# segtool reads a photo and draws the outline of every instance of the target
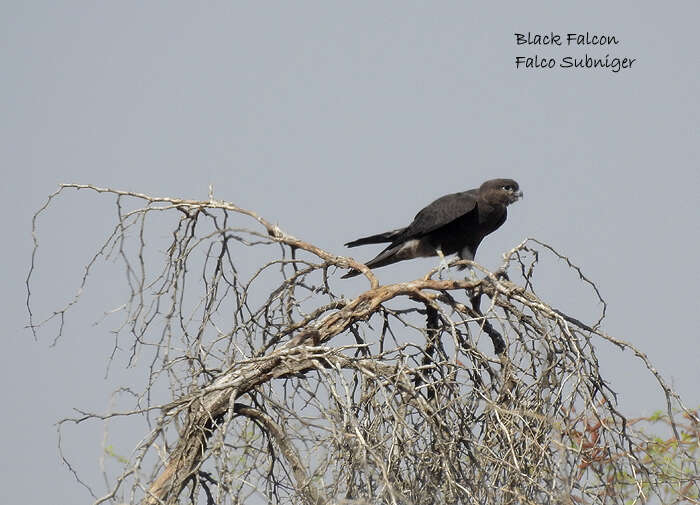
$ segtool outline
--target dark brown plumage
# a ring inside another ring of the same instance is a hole
[[[477,249],[484,237],[497,229],[505,222],[507,215],[507,206],[517,201],[522,195],[517,182],[511,179],[494,179],[485,182],[477,189],[446,195],[437,199],[421,210],[407,227],[358,239],[347,243],[346,247],[355,247],[360,245],[389,242],[388,246],[374,258],[365,264],[370,268],[376,268],[411,258],[433,256],[445,256],[457,253],[461,259],[473,260]],[[347,278],[359,275],[359,271],[352,269],[341,278]]]

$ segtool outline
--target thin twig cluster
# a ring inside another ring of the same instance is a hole
[[[698,420],[639,350],[604,333],[600,327],[605,305],[595,285],[570,260],[542,242],[528,238],[504,255],[503,267],[494,274],[468,261],[478,275],[452,280],[434,279],[437,270],[410,282],[382,286],[364,265],[291,236],[257,214],[219,200],[193,201],[72,184],[60,187],[34,217],[35,247],[27,287],[34,282],[39,257],[38,220],[55,198],[71,189],[95,191],[115,199],[117,222],[86,266],[77,296],[44,320],[35,320],[28,295],[32,330],[58,318],[60,339],[66,314],[78,301],[100,259],[120,260],[128,289],[110,362],[122,357],[127,365],[148,367],[148,380],[141,391],[127,390],[134,408],[121,412],[85,413],[64,423],[143,416],[145,433],[130,454],[119,458],[119,470],[108,476],[108,492],[95,495],[94,503],[200,503],[215,504],[270,503],[329,504],[507,504],[680,503],[697,503],[700,473],[697,464]],[[675,464],[669,465],[662,446],[651,446],[639,423],[618,410],[615,392],[597,361],[596,346],[605,341],[636,353],[646,371],[654,375],[667,400],[666,413]],[[590,287],[604,309],[600,320],[589,325],[553,307],[532,292],[541,253],[554,261],[562,260]],[[348,297],[348,282],[338,279],[348,267],[361,270],[369,283],[365,291]],[[154,246],[166,232],[168,242]]]

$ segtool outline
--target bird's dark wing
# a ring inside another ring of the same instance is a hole
[[[394,239],[394,243],[425,235],[442,227],[462,216],[476,209],[477,203],[478,189],[473,189],[468,191],[446,195],[439,198],[418,212],[411,224],[407,227]]]

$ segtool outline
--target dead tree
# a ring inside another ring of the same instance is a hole
[[[544,243],[528,238],[505,254],[502,269],[494,274],[473,263],[478,276],[437,281],[434,269],[421,279],[382,286],[365,266],[294,237],[253,212],[212,197],[205,201],[185,200],[72,184],[53,193],[34,218],[35,249],[27,282],[28,294],[39,273],[38,222],[56,198],[72,189],[102,193],[116,202],[117,222],[86,267],[78,295],[42,322],[33,315],[29,296],[30,327],[36,332],[50,319],[66,317],[101,259],[117,258],[123,266],[129,295],[122,308],[113,355],[127,354],[129,366],[149,366],[149,381],[133,397],[133,410],[87,414],[61,423],[143,416],[144,435],[110,481],[107,492],[93,503],[172,504],[176,503],[423,504],[579,504],[690,500],[698,497],[697,416],[687,408],[642,352],[600,329],[606,306],[595,287],[574,264]],[[618,409],[615,392],[599,366],[595,345],[606,341],[635,354],[646,372],[654,375],[666,399],[666,415],[678,452],[673,470],[650,455],[648,437]],[[542,300],[533,291],[536,268],[543,252],[549,261],[563,261],[603,304],[601,320],[587,325]],[[338,278],[348,267],[362,270],[368,284],[364,292],[348,295],[348,283]],[[690,445],[684,434],[695,428]],[[167,243],[157,243],[167,233]]]

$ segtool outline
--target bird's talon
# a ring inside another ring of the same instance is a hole
[[[441,249],[438,248],[436,251],[441,260],[438,266],[438,276],[442,281],[442,275],[443,271],[445,271],[449,270],[449,265]]]

